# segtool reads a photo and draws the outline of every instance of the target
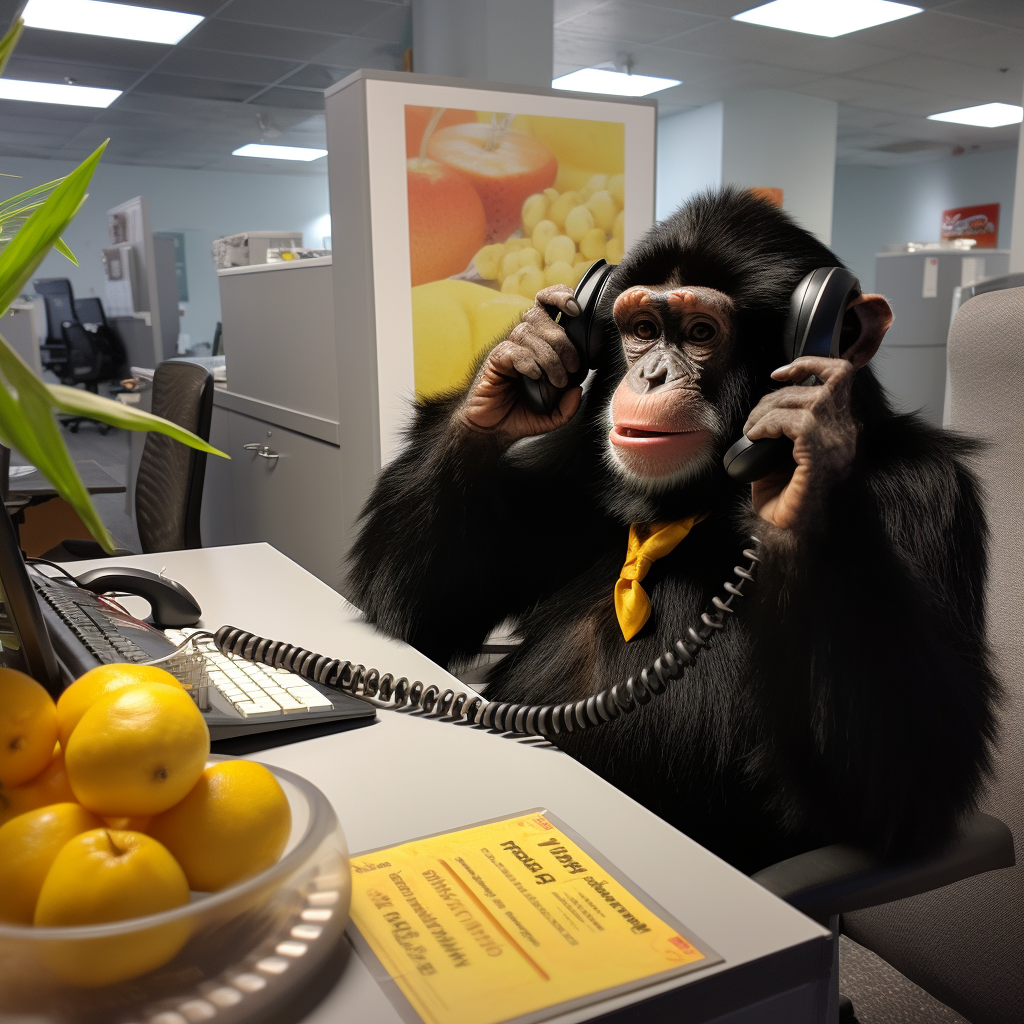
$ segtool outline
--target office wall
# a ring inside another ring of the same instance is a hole
[[[692,110],[658,119],[657,131],[656,219],[662,220],[669,216],[686,198],[703,189],[717,186],[722,182],[723,134],[723,102],[717,102]]]
[[[105,295],[101,250],[108,243],[106,210],[139,194],[149,199],[153,231],[184,232],[189,299],[179,329],[190,336],[192,344],[211,341],[220,313],[219,291],[211,257],[211,243],[216,237],[247,230],[303,230],[307,246],[320,247],[323,234],[330,234],[327,177],[215,172],[105,164],[101,160],[91,184],[88,197],[64,237],[80,262],[77,268],[57,253],[48,256],[34,277],[58,276],[70,278],[76,295]],[[0,195],[4,197],[70,172],[75,165],[63,161],[4,158],[0,170],[21,178],[0,178]]]
[[[886,168],[846,165],[836,166],[833,215],[832,249],[855,271],[866,289],[874,289],[875,255],[887,242],[932,241],[939,239],[941,211],[960,205],[1000,203],[999,248],[1010,247],[1017,153],[1013,150],[972,154]]]

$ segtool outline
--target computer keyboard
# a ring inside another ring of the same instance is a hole
[[[310,711],[328,710],[333,707],[332,701],[313,686],[287,670],[273,668],[223,654],[215,646],[212,639],[208,636],[195,641],[205,658],[210,682],[231,705],[237,713],[246,718],[282,713],[301,715]],[[172,643],[179,644],[197,630],[165,629],[164,634]]]

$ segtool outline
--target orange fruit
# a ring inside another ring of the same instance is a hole
[[[203,771],[209,751],[209,732],[201,713],[184,689],[150,683],[119,689],[100,698],[82,717],[69,739],[65,759],[70,786],[81,804],[103,817],[148,816],[171,808],[193,788]]]
[[[76,802],[67,778],[63,754],[58,743],[51,760],[41,773],[22,785],[14,787],[0,787],[0,825],[28,811],[58,803]]]
[[[66,747],[72,731],[84,713],[102,696],[121,688],[142,683],[161,683],[181,689],[181,683],[172,675],[159,667],[122,663],[99,666],[87,672],[64,690],[57,702],[57,716],[60,742]]]
[[[408,198],[411,272],[413,286],[449,277],[465,270],[474,255],[484,243],[485,221],[484,208],[473,186],[460,174],[434,161],[415,158],[407,161]]]
[[[287,798],[273,773],[258,763],[240,760],[217,763],[207,767],[193,790],[177,805],[152,819],[148,832],[167,847],[184,870],[193,890],[208,892],[217,891],[266,869],[279,860],[291,832],[291,812]]]
[[[424,133],[437,108],[406,104],[405,111],[406,152],[408,158],[419,157]],[[452,125],[476,121],[476,111],[450,109],[445,109],[436,124],[435,130]]]
[[[0,668],[0,785],[7,787],[18,786],[39,774],[50,763],[58,736],[56,708],[53,699],[43,687],[28,675],[12,668]]]
[[[21,924],[32,924],[38,897],[51,866],[61,849],[74,837],[99,826],[99,818],[77,804],[66,802],[30,811],[15,818],[0,827],[0,921]]]
[[[34,924],[41,927],[80,926],[143,917],[186,905],[190,898],[188,881],[171,854],[157,841],[141,833],[96,828],[73,837],[59,850],[43,882],[35,909]],[[53,972],[72,984],[95,987],[134,977],[159,967],[177,954],[191,932],[188,920],[180,920],[136,929],[128,933],[55,945],[50,959]]]
[[[434,132],[427,144],[428,156],[457,170],[469,180],[479,195],[486,213],[486,241],[493,243],[503,242],[520,227],[522,207],[528,197],[552,185],[559,169],[550,149],[539,139],[516,131],[502,130],[489,124],[468,123],[448,127]]]

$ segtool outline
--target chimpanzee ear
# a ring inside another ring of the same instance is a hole
[[[853,300],[847,308],[841,333],[842,357],[850,361],[856,370],[867,364],[876,352],[893,321],[893,315],[888,303],[880,294],[864,294]]]

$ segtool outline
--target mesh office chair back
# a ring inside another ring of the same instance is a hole
[[[143,553],[201,547],[200,516],[207,453],[197,451],[161,434],[150,433],[146,439],[136,479],[135,500],[136,521]],[[189,362],[166,361],[157,365],[153,383],[152,412],[187,429],[209,441],[213,396],[213,378],[205,368]]]
[[[1000,709],[1000,732],[993,777],[981,808],[1003,820],[1014,832],[1018,865],[972,877],[926,894],[845,916],[845,932],[975,1024],[1019,1024],[1024,1003],[1024,867],[1021,863],[1024,842],[1024,652],[1019,625],[1024,617],[1024,552],[1019,541],[1024,532],[1024,389],[1024,286],[977,294],[960,308],[949,331],[948,352],[951,394],[951,427],[987,443],[974,462],[986,499],[986,513],[991,534],[987,613],[987,632],[996,672],[1007,695]]]

